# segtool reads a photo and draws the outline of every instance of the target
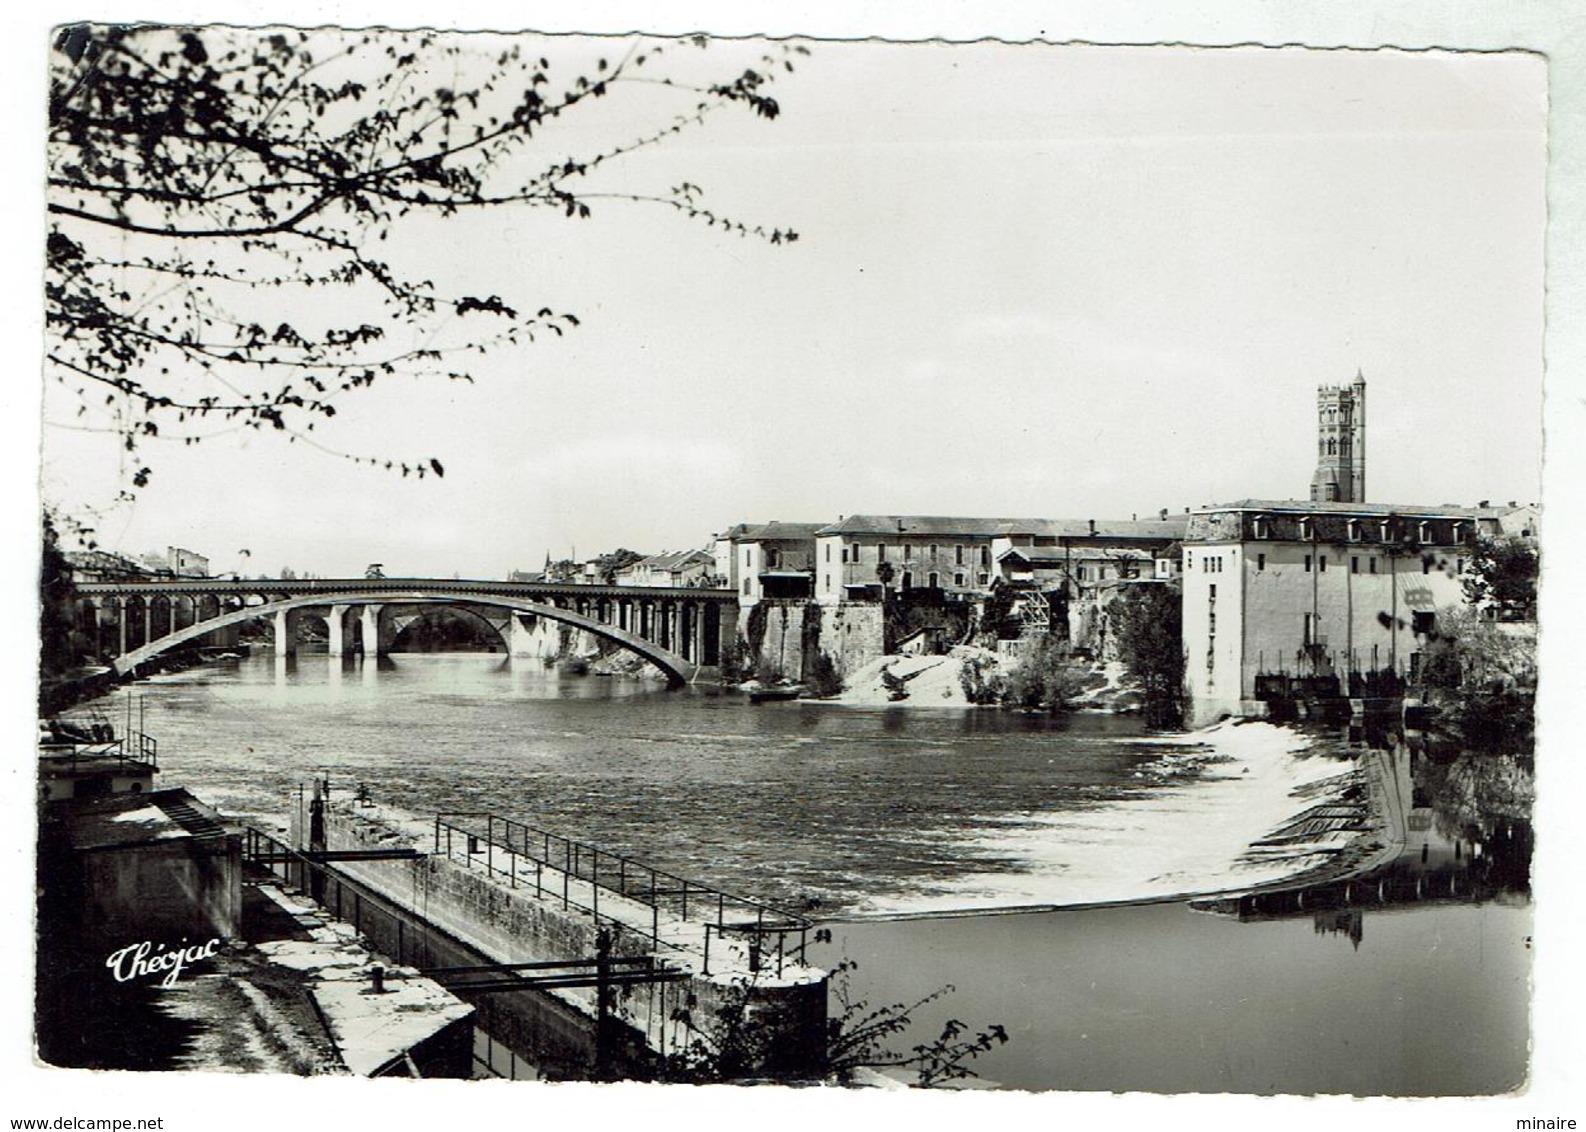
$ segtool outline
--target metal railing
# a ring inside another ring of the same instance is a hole
[[[105,739],[95,739],[73,736],[63,733],[57,738],[40,737],[39,752],[41,758],[62,761],[74,767],[80,760],[97,759],[113,759],[123,766],[129,763],[140,763],[158,771],[157,757],[158,743],[154,737],[138,732],[123,736],[115,736]]]
[[[771,961],[780,976],[784,962],[795,956],[802,958],[811,921],[768,904],[695,882],[615,853],[488,812],[438,813],[434,828],[434,853],[503,878],[511,888],[532,888],[537,898],[547,899],[630,929],[645,926],[635,923],[635,914],[648,913],[648,932],[652,945],[682,950],[688,946],[682,939],[666,939],[665,927],[676,919],[703,927],[704,973],[709,974],[710,939],[734,934],[748,939],[751,971]],[[796,951],[786,947],[789,936],[799,937]]]

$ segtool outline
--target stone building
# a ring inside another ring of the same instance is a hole
[[[1018,530],[1034,530],[1043,520],[902,515],[852,515],[819,530],[815,537],[815,599],[823,604],[879,598],[883,583],[896,591],[931,589],[942,591],[944,598],[968,600],[984,595],[996,573],[992,546],[997,537]]]
[[[1266,701],[1284,694],[1329,697],[1392,696],[1418,673],[1421,651],[1436,627],[1438,612],[1464,601],[1462,582],[1474,535],[1502,533],[1508,508],[1424,506],[1352,502],[1245,500],[1195,511],[1183,544],[1183,634],[1191,725],[1202,725],[1224,715],[1265,715]]]
[[[692,550],[664,552],[643,558],[615,572],[614,581],[616,585],[673,588],[695,587],[706,584],[714,569],[713,556],[704,550]]]
[[[827,524],[772,521],[764,524],[740,523],[713,537],[716,583],[737,592],[741,608],[751,607],[763,598],[808,598],[812,595],[816,534]]]
[[[1310,487],[1310,500],[1318,502],[1361,502],[1365,500],[1366,452],[1366,384],[1362,374],[1357,370],[1357,378],[1348,386],[1321,386],[1318,390],[1318,464]]]

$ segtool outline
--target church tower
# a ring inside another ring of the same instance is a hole
[[[1318,465],[1311,485],[1310,500],[1317,501],[1363,502],[1365,498],[1365,428],[1366,382],[1358,369],[1356,379],[1348,386],[1321,386],[1318,390]]]

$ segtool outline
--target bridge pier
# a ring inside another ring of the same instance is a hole
[[[351,636],[347,631],[349,627],[347,614],[351,606],[347,604],[331,605],[326,618],[328,633],[328,654],[335,658],[351,656],[354,651]]]
[[[296,656],[295,623],[296,619],[292,614],[296,611],[280,610],[273,615],[272,625],[274,653],[278,657]]]
[[[361,650],[366,657],[372,654],[377,657],[389,655],[389,642],[381,637],[381,612],[385,606],[371,603],[363,605],[360,612]]]

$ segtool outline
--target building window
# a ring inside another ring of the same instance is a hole
[[[989,585],[990,579],[989,574],[983,573],[979,575],[979,585],[984,586]]]
[[[1087,568],[1083,565],[1076,568],[1076,579],[1082,582],[1087,580]]]
[[[1186,571],[1193,569],[1194,565],[1194,560],[1193,551],[1185,553],[1185,567]]]
[[[849,561],[849,551],[847,546],[843,546],[841,550],[841,562],[846,565]]]
[[[955,545],[955,565],[961,566],[965,564],[964,553],[964,547],[961,545]]]
[[[752,566],[752,549],[746,547],[745,552],[745,559],[744,564],[746,569],[751,568]]]
[[[1347,536],[1349,541],[1354,542],[1360,541],[1361,537],[1361,532],[1360,521],[1357,519],[1349,519],[1347,526]]]
[[[1312,569],[1312,555],[1304,555],[1304,571],[1309,573]]]
[[[877,559],[878,563],[887,561],[887,548],[885,543],[877,543]]]
[[[1266,563],[1266,553],[1257,553],[1257,571],[1264,571]]]
[[[1208,599],[1214,602],[1217,595],[1217,588],[1215,583],[1208,585]]]
[[[1303,615],[1303,644],[1308,647],[1315,643],[1315,615],[1307,613]]]
[[[938,544],[929,544],[929,559],[934,563],[938,558]]]
[[[980,554],[980,565],[983,567],[989,567],[990,563],[990,558],[989,547],[982,546]]]
[[[1263,540],[1270,538],[1269,526],[1267,518],[1263,516],[1258,516],[1252,519],[1252,532],[1254,539]]]
[[[939,589],[940,581],[939,574],[933,571],[928,574],[927,579],[927,586],[932,589]]]
[[[745,577],[743,584],[743,592],[745,596],[749,596],[751,592],[751,578]]]
[[[912,585],[912,572],[906,570],[902,572],[900,582],[900,589],[905,590],[911,589]]]
[[[1350,572],[1353,574],[1359,574],[1359,556],[1351,556],[1350,561]]]
[[[1430,575],[1434,559],[1428,555],[1422,555],[1423,575]]]
[[[963,587],[965,583],[965,575],[961,572],[954,573],[954,583],[955,587]]]
[[[827,592],[830,592],[832,588],[831,577],[829,573],[824,576],[824,585]]]
[[[1324,554],[1319,556],[1318,561],[1318,567],[1320,572],[1325,572],[1327,568],[1328,557]]]
[[[1299,538],[1302,540],[1309,540],[1313,537],[1312,520],[1308,517],[1301,517],[1299,520]]]
[[[1432,524],[1422,521],[1418,526],[1418,539],[1421,544],[1429,544],[1433,541]]]
[[[830,562],[830,551],[831,547],[829,543],[824,547],[824,561],[829,564]]]
[[[1377,574],[1377,560],[1375,556],[1368,558],[1368,572],[1372,574]]]

